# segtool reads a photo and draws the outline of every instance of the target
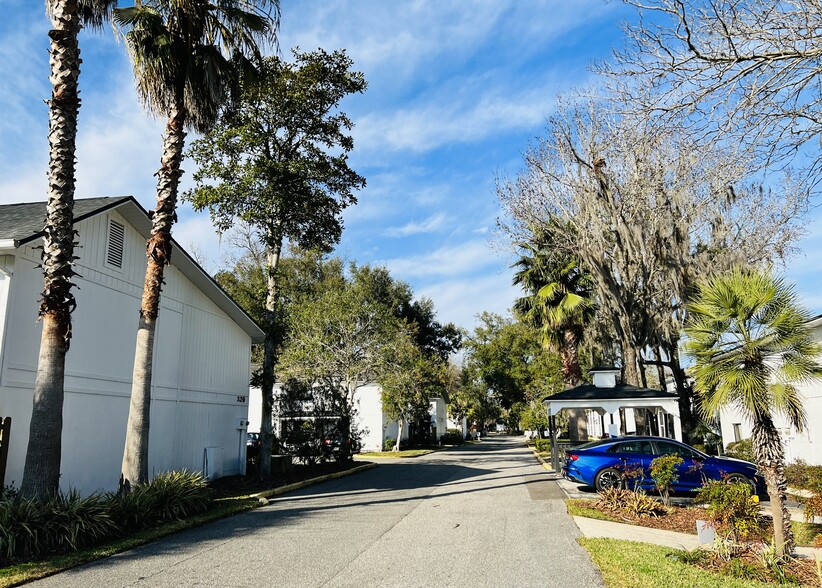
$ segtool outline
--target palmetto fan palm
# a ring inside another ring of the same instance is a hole
[[[42,254],[42,264],[45,284],[39,311],[43,323],[28,446],[21,489],[23,496],[45,496],[58,491],[61,456],[61,440],[65,361],[71,335],[71,312],[76,304],[71,290],[74,258],[74,232],[73,213],[75,182],[75,153],[77,118],[80,106],[78,83],[81,63],[78,36],[81,26],[100,28],[117,0],[48,0],[45,5],[53,26],[50,32],[50,75],[52,94],[49,103],[49,149],[48,192]]]
[[[807,420],[795,385],[818,377],[822,371],[817,361],[821,349],[813,341],[805,325],[809,317],[798,305],[793,289],[766,272],[737,269],[731,272],[700,283],[695,298],[688,304],[689,320],[686,329],[688,353],[696,360],[693,375],[702,412],[709,417],[716,415],[723,407],[737,407],[753,424],[752,440],[757,462],[766,480],[773,508],[774,542],[785,555],[793,550],[793,534],[785,505],[784,448],[774,421],[775,414],[783,416],[791,426],[801,431]]]
[[[533,243],[521,243],[520,248],[525,252],[513,266],[517,269],[512,282],[522,287],[527,294],[515,301],[514,307],[525,322],[542,330],[544,345],[556,348],[561,356],[565,385],[577,385],[582,377],[578,356],[578,349],[586,325],[593,316],[593,294],[588,276],[581,268],[577,259],[554,250],[546,239],[538,237]]]
[[[147,244],[147,265],[136,347],[131,400],[121,483],[125,487],[148,480],[148,447],[151,374],[154,336],[164,269],[171,256],[171,228],[176,219],[176,208],[186,127],[203,133],[216,119],[219,107],[231,94],[241,73],[253,71],[255,65],[261,61],[261,44],[275,39],[279,12],[279,0],[141,0],[132,7],[116,10],[113,18],[122,32],[133,63],[139,96],[152,114],[166,117],[161,166],[157,174],[157,204],[152,216],[151,236]]]

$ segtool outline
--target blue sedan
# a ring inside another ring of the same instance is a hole
[[[646,489],[655,488],[650,473],[650,462],[657,457],[670,454],[681,456],[683,462],[678,468],[678,480],[672,488],[676,491],[695,491],[708,480],[719,480],[729,482],[744,482],[752,485],[758,494],[766,494],[765,482],[754,464],[742,460],[709,456],[680,442],[668,438],[631,436],[613,438],[595,441],[567,450],[562,471],[563,478],[593,487],[600,491],[609,488],[624,488],[636,486]]]

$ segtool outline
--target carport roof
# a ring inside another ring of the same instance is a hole
[[[619,384],[614,387],[599,387],[592,384],[582,384],[546,398],[545,402],[584,400],[610,400],[633,399],[678,399],[677,395],[673,393],[623,384]]]

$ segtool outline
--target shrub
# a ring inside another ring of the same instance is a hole
[[[633,517],[638,518],[653,516],[664,513],[664,508],[654,499],[641,491],[633,491],[625,489],[612,488],[600,492],[597,504],[600,506],[619,513]]]
[[[808,464],[802,460],[798,460],[785,467],[785,474],[788,484],[792,487],[812,492],[816,494],[822,494],[822,466]]]
[[[383,443],[383,451],[393,451],[394,448],[396,444],[396,439],[394,438],[386,438]]]
[[[551,452],[551,439],[535,439],[535,447],[536,451],[541,453],[546,452]]]
[[[757,537],[761,535],[761,531],[759,523],[759,504],[757,498],[752,495],[752,487],[745,483],[737,483],[729,484],[718,481],[711,481],[700,489],[696,496],[696,501],[708,505],[706,512],[708,518],[714,525],[718,532],[726,537],[738,541],[744,541],[752,537]]]
[[[155,524],[182,519],[207,509],[210,504],[210,491],[201,474],[185,471],[163,473],[147,484],[137,485],[127,494],[95,494],[84,497],[74,490],[44,500],[33,498],[16,498],[0,501],[0,560],[35,558],[46,554],[70,551],[89,546],[133,530],[141,529]]]
[[[655,485],[661,496],[666,507],[669,505],[669,495],[673,486],[678,480],[678,475],[677,468],[683,463],[683,459],[679,456],[672,454],[668,454],[656,458],[651,461],[650,468],[650,473]]]
[[[0,557],[7,560],[38,557],[47,553],[74,550],[113,536],[119,531],[111,517],[106,498],[98,494],[82,497],[76,490],[44,500],[33,498],[22,498],[0,502]]]
[[[726,456],[733,458],[740,459],[754,463],[756,463],[756,459],[754,453],[751,439],[745,439],[740,441],[729,443],[726,448]]]
[[[440,437],[440,443],[447,445],[459,445],[465,442],[460,432],[458,430],[454,433],[450,432],[450,431]]]

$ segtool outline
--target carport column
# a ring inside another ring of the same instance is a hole
[[[674,430],[675,439],[681,442],[683,439],[681,420],[678,413],[672,413],[673,418]]]
[[[552,432],[551,437],[552,466],[555,473],[559,473],[560,470],[559,465],[558,440],[559,435],[556,429],[556,425],[555,416],[551,415],[549,418],[550,427]]]
[[[616,425],[617,429],[617,436],[623,435],[625,433],[622,429],[621,424],[620,410],[618,409],[614,412],[609,412],[607,421],[606,426],[607,431],[610,436],[612,430],[611,425]]]

